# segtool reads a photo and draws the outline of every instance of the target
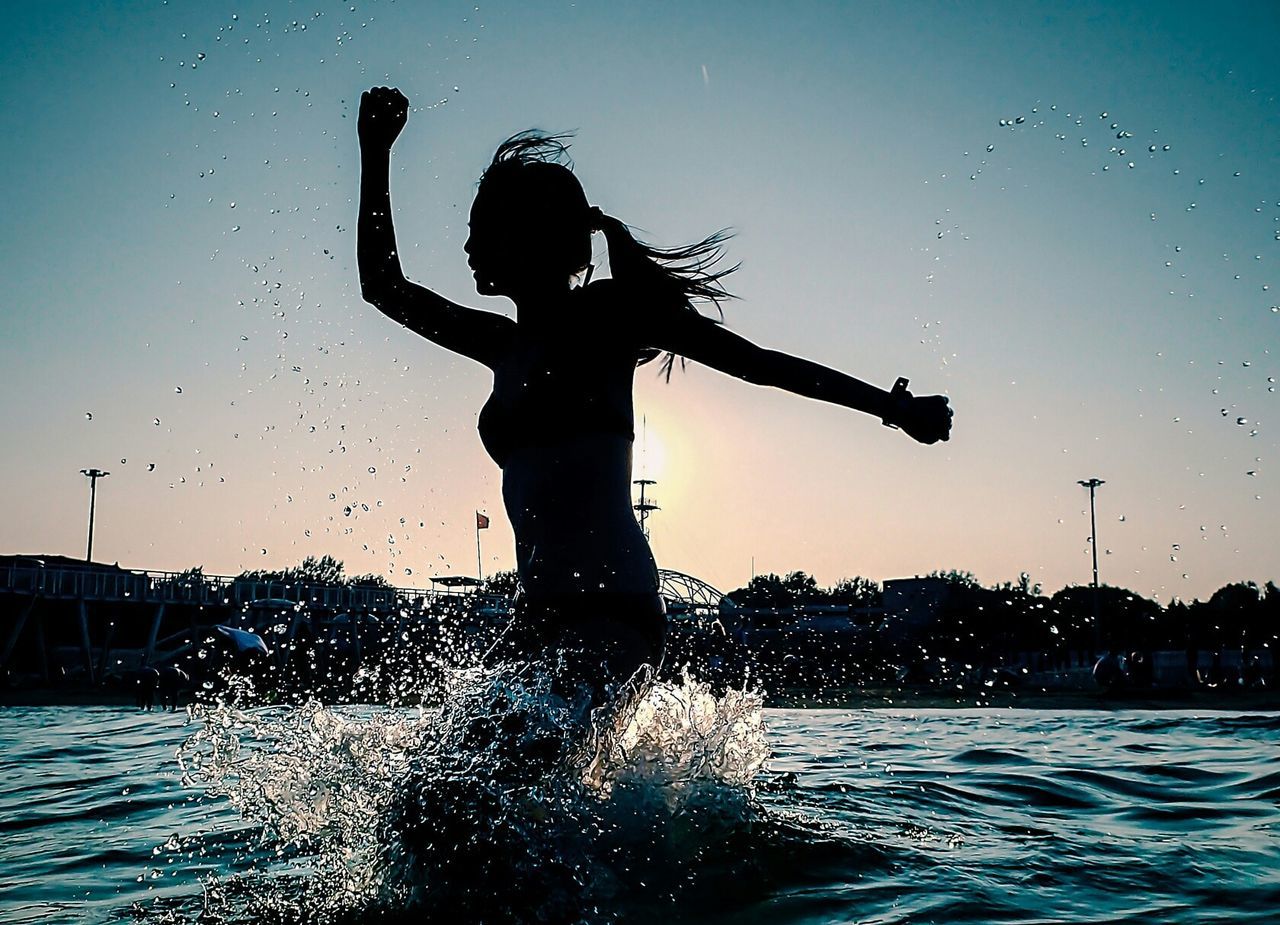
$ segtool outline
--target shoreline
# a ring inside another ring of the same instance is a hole
[[[765,707],[770,709],[921,710],[1011,709],[1121,711],[1125,710],[1168,711],[1280,712],[1280,689],[1157,689],[1108,692],[1075,690],[1053,691],[945,691],[925,689],[905,690],[890,688],[839,688],[824,690],[787,690],[765,694]],[[132,694],[84,686],[15,688],[0,690],[0,707],[41,707],[104,706],[139,710]],[[153,712],[162,712],[158,704]]]
[[[1280,712],[1280,689],[1154,689],[1105,692],[1100,690],[1024,691],[961,691],[877,689],[861,689],[805,692],[789,691],[766,697],[766,707],[782,709],[919,709],[923,710],[1008,709],[1095,711],[1163,711]]]

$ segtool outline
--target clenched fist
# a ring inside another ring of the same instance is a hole
[[[358,117],[358,136],[362,146],[389,150],[402,130],[407,120],[409,101],[397,88],[376,87],[362,93]]]

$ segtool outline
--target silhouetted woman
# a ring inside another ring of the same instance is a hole
[[[810,361],[758,347],[696,311],[692,302],[727,298],[719,283],[720,234],[683,249],[658,250],[636,241],[622,222],[591,206],[564,158],[565,147],[557,137],[524,132],[502,143],[478,184],[465,249],[479,295],[509,297],[516,306],[517,318],[466,308],[406,279],[399,260],[389,197],[389,152],[407,119],[408,101],[397,89],[375,88],[362,95],[358,125],[362,162],[358,257],[363,297],[380,311],[431,341],[486,365],[494,372],[494,387],[478,418],[481,442],[503,472],[503,501],[515,534],[520,593],[512,629],[504,638],[505,655],[563,665],[563,685],[590,684],[597,699],[644,664],[657,665],[664,650],[665,618],[654,559],[632,512],[633,376],[637,365],[667,352],[667,375],[676,356],[693,360],[752,383],[772,386],[876,415],[925,444],[947,439],[952,415],[944,396],[914,398],[903,388],[890,393]],[[604,233],[612,279],[590,282],[591,236]],[[587,283],[571,286],[585,270]]]

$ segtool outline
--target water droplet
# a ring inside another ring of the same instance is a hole
[[[986,148],[986,152],[990,153],[994,151],[994,144],[988,144]]]
[[[158,417],[153,420],[154,427],[155,426],[159,426],[161,425],[161,421]]]
[[[84,414],[86,420],[93,420],[93,413],[87,410]]]
[[[176,394],[182,394],[183,390],[181,386],[175,386],[174,390]]]

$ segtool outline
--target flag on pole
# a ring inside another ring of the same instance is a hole
[[[490,520],[488,516],[479,512],[476,512],[476,529],[487,529],[490,525]]]

